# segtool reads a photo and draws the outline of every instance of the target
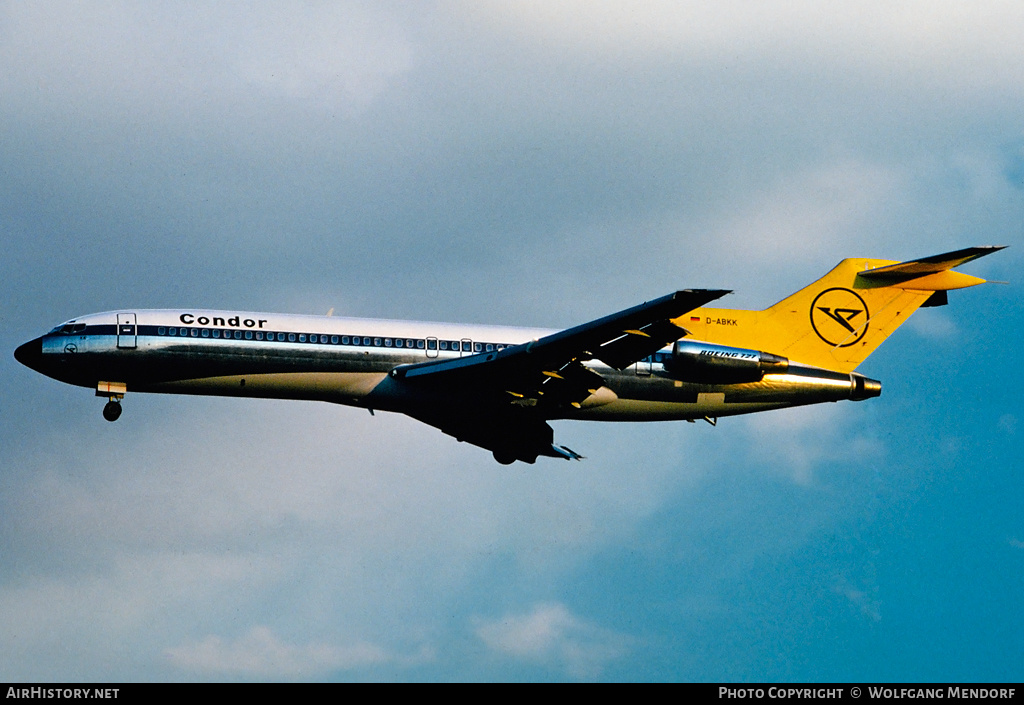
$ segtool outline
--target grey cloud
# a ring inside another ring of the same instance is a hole
[[[188,672],[272,679],[322,676],[338,669],[364,668],[379,665],[396,659],[380,647],[364,642],[342,647],[321,643],[298,645],[284,642],[268,628],[260,626],[251,629],[237,640],[229,642],[215,636],[209,636],[198,642],[171,648],[166,651],[168,661],[174,666]]]
[[[594,679],[608,663],[624,656],[632,639],[599,627],[575,616],[561,603],[536,604],[528,613],[507,615],[494,619],[477,619],[475,633],[490,649],[502,656],[525,660],[553,669],[563,669],[573,678]]]

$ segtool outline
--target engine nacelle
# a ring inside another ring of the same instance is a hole
[[[788,358],[760,351],[730,347],[694,341],[677,341],[673,346],[671,358],[664,360],[664,368],[669,375],[681,381],[710,384],[734,384],[760,381],[766,373],[786,373],[789,367]]]

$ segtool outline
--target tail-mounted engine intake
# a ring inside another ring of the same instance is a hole
[[[716,384],[734,384],[760,381],[766,373],[786,373],[790,367],[788,358],[761,351],[736,348],[693,341],[677,341],[673,346],[671,357],[663,362],[667,373],[674,378],[686,382]]]

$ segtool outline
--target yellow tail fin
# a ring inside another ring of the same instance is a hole
[[[759,350],[785,356],[794,361],[843,372],[851,372],[920,307],[946,304],[946,291],[985,283],[984,279],[952,271],[953,267],[1004,248],[998,245],[971,248],[907,262],[855,258],[845,259],[821,279],[765,310],[755,311],[703,308],[692,311],[674,322],[690,331],[692,338],[724,345]]]

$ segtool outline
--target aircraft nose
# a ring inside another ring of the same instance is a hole
[[[17,361],[30,368],[38,371],[42,357],[42,338],[37,338],[20,346],[15,350],[14,355]]]

